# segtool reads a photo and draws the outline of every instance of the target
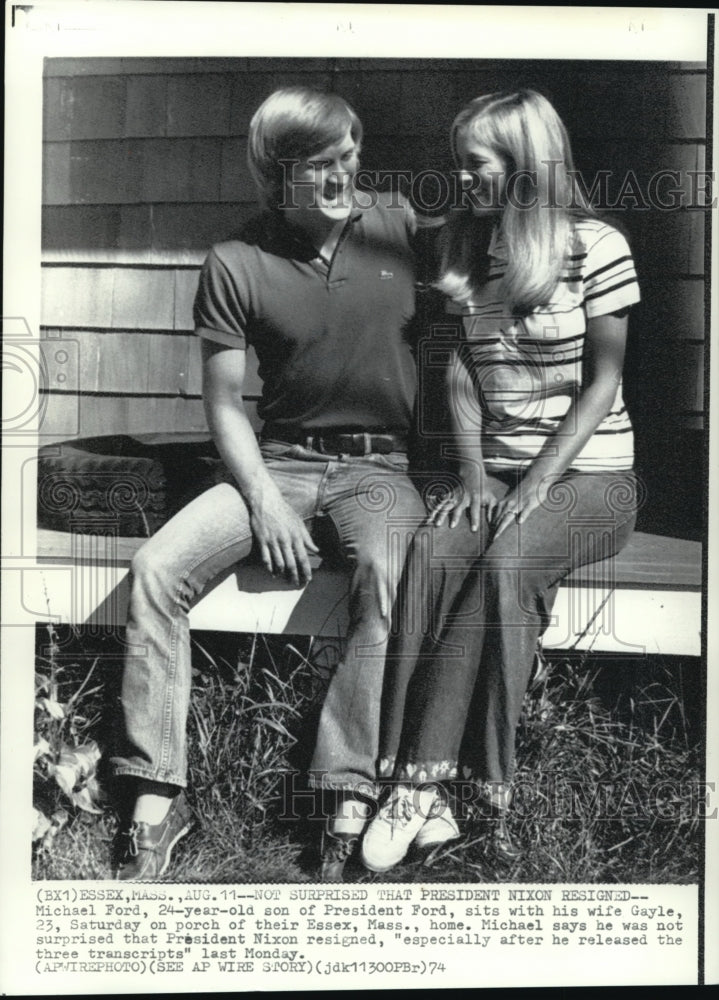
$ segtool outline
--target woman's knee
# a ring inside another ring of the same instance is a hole
[[[461,523],[454,528],[449,528],[446,524],[438,527],[431,525],[424,526],[418,530],[414,537],[407,559],[404,575],[404,579],[414,581],[415,585],[430,584],[437,586],[448,577],[458,573],[470,574],[481,555],[484,541],[480,533],[472,532],[467,524]]]
[[[489,605],[496,606],[501,620],[509,624],[509,615],[513,624],[531,624],[543,621],[544,597],[558,571],[549,560],[529,561],[516,553],[491,545],[478,564],[479,574],[482,578],[485,598]]]

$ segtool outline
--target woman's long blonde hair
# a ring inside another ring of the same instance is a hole
[[[506,199],[501,211],[500,232],[506,244],[508,261],[503,280],[503,299],[520,315],[548,302],[557,285],[566,253],[573,218],[596,216],[576,183],[569,139],[564,125],[550,102],[532,89],[497,93],[473,99],[458,115],[451,128],[451,144],[458,169],[457,141],[463,137],[490,147],[506,160],[508,181],[513,195]],[[487,221],[474,215],[469,206],[452,211],[443,239],[441,269],[437,287],[456,301],[469,301],[486,276],[486,245]]]

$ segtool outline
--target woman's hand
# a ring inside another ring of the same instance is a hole
[[[483,514],[491,522],[499,501],[484,470],[475,463],[461,465],[459,471],[459,484],[449,495],[442,500],[428,518],[428,522],[437,526],[442,526],[448,517],[448,528],[453,528],[459,523],[464,511],[468,512],[472,532],[478,531]]]
[[[535,485],[526,479],[504,496],[495,506],[492,526],[494,539],[515,521],[520,524],[527,520],[533,511],[542,505],[547,496],[551,483],[550,478]]]

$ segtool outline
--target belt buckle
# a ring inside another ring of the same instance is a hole
[[[393,452],[395,447],[394,438],[390,435],[382,435],[379,440],[379,446],[377,449],[380,454],[389,454]]]
[[[354,457],[360,456],[369,453],[366,451],[368,435],[360,432],[354,433],[340,433],[337,437],[339,451]]]
[[[349,434],[335,433],[337,432],[319,436],[317,440],[320,442],[320,449],[323,454],[330,455],[352,454],[352,450],[354,445],[353,436]]]
[[[341,433],[333,434],[333,439],[335,443],[331,451],[337,454],[351,454],[352,444],[353,444],[351,435]]]

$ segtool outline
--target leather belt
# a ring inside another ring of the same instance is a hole
[[[325,429],[312,428],[308,430],[269,426],[265,425],[262,431],[260,439],[282,441],[293,444],[299,444],[323,454],[347,454],[353,456],[362,456],[372,454],[384,454],[407,451],[407,438],[390,432]]]

